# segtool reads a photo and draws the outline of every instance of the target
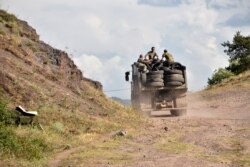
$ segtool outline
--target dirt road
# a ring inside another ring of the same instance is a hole
[[[66,158],[64,157],[58,161],[57,166],[108,167],[199,167],[227,167],[250,166],[250,89],[241,89],[240,91],[235,90],[224,92],[213,92],[189,94],[188,99],[189,103],[188,116],[184,117],[172,117],[168,115],[165,117],[157,117],[149,118],[149,123],[145,126],[138,127],[139,131],[132,132],[128,131],[128,135],[124,137],[119,137],[102,140],[97,144],[91,145],[84,149],[73,152]]]

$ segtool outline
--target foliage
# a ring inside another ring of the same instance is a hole
[[[6,22],[13,22],[17,20],[18,19],[14,16],[16,15],[10,14],[9,14],[5,11],[4,10],[0,10],[0,16],[1,20],[4,20]]]
[[[209,77],[208,80],[208,85],[211,85],[209,86],[214,85],[220,83],[221,81],[234,75],[233,73],[225,69],[221,68],[217,69],[219,70],[215,70],[213,74],[211,80]]]
[[[222,42],[222,46],[227,48],[223,51],[229,56],[229,66],[224,69],[220,68],[217,70],[215,70],[211,78],[208,78],[208,85],[214,85],[219,83],[223,80],[232,76],[235,74],[239,74],[245,71],[250,70],[250,36],[243,36],[238,30],[234,36],[232,43],[228,41],[223,43]]]
[[[30,134],[23,136],[19,136],[14,132],[13,128],[7,126],[1,123],[0,124],[0,155],[2,154],[3,156],[21,158],[29,160],[35,159],[39,159],[43,158],[44,154],[44,152],[48,151],[49,147],[45,140],[39,136],[33,136]]]
[[[229,41],[222,43],[222,46],[226,47],[227,49],[223,51],[231,58],[229,60],[230,64],[228,68],[226,69],[236,74],[238,74],[245,71],[250,69],[250,36],[242,36],[238,30],[235,35],[231,44]]]
[[[13,110],[8,109],[7,106],[7,102],[6,102],[2,100],[0,100],[0,123],[4,124],[5,125],[14,125],[17,119],[17,113]]]
[[[34,135],[31,131],[27,134],[23,135],[17,135],[14,130],[15,130],[15,127],[10,125],[14,125],[17,119],[17,113],[13,110],[9,109],[7,106],[7,102],[6,102],[2,99],[0,99],[0,156],[12,157],[21,158],[29,160],[34,159],[38,159],[43,158],[44,154],[49,148],[44,139],[40,136],[36,134]]]

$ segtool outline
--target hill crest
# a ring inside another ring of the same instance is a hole
[[[71,95],[75,97],[79,96],[86,91],[89,87],[99,90],[102,90],[102,86],[100,82],[85,78],[81,72],[70,58],[66,52],[54,48],[40,40],[36,30],[29,26],[27,22],[18,19],[14,16],[0,9],[0,84],[2,93],[10,97],[14,104],[22,104],[28,107],[39,107],[35,103],[38,101],[49,101],[59,103],[58,100],[61,99],[54,96],[60,96],[62,97]]]

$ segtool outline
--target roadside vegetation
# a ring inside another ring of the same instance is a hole
[[[103,109],[104,116],[90,115],[89,113],[79,112],[68,112],[67,109],[60,108],[56,105],[38,109],[39,115],[34,125],[17,125],[16,121],[18,117],[18,113],[10,107],[4,98],[0,98],[0,163],[11,166],[46,166],[46,165],[53,155],[62,151],[82,146],[95,145],[101,142],[101,138],[103,138],[111,144],[116,143],[119,139],[113,139],[111,134],[115,134],[118,131],[123,130],[127,131],[131,134],[135,133],[136,127],[145,125],[145,121],[140,115],[130,108],[127,108],[113,101],[103,97],[96,98],[100,106],[101,105],[109,106]],[[100,96],[102,93],[98,91],[94,91],[90,90],[89,94],[95,94]],[[41,123],[43,129],[38,126],[37,122]]]
[[[226,79],[227,79],[233,76],[238,75],[245,72],[250,70],[250,38],[249,34],[248,36],[240,35],[242,34],[238,31],[235,35],[232,42],[227,41],[227,42],[222,43],[222,46],[226,48],[224,51],[229,57],[229,66],[225,68],[220,68],[216,70],[215,70],[211,77],[212,78],[208,78],[208,86],[212,86],[220,83]]]
[[[80,73],[66,53],[53,48],[39,40],[35,30],[24,21],[19,20],[13,15],[7,13],[6,11],[0,10],[0,50],[1,54],[0,77],[0,166],[28,167],[31,166],[47,166],[49,161],[53,159],[56,154],[93,143],[93,145],[101,141],[102,136],[109,139],[112,133],[123,130],[127,131],[131,134],[138,126],[142,126],[147,122],[138,113],[131,108],[122,105],[106,97],[103,92],[95,87],[96,82],[93,82],[85,78],[78,82]],[[19,116],[15,108],[18,104],[28,110],[34,110],[38,112],[33,125],[29,124],[18,125],[17,122]],[[65,69],[66,73],[62,70],[58,73],[59,64],[56,62],[63,61],[62,69]],[[39,54],[35,53],[39,50]]]

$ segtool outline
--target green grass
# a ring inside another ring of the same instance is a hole
[[[161,137],[160,139],[155,145],[157,148],[165,151],[172,154],[186,154],[191,152],[199,150],[198,149],[198,147],[192,144],[184,142],[181,141],[181,135],[177,133],[173,134],[169,135],[171,136]]]
[[[74,153],[66,160],[65,160],[64,164],[65,166],[68,162],[72,165],[78,165],[82,163],[91,163],[95,162],[96,164],[101,163],[107,163],[115,165],[127,165],[133,162],[132,157],[134,157],[136,153],[130,153],[122,151],[120,149],[122,142],[127,139],[125,138],[120,137],[116,137],[108,140],[104,142],[100,141],[100,140],[96,142],[95,143],[94,145],[90,145],[78,152]]]
[[[37,133],[34,135],[30,125],[29,131],[24,135],[19,135],[16,131],[16,126],[15,124],[18,116],[16,111],[12,110],[10,110],[7,106],[7,102],[3,101],[5,100],[0,100],[0,154],[4,157],[8,158],[12,157],[15,158],[19,158],[29,160],[36,159],[40,159],[45,155],[43,154],[49,150],[49,145],[42,136],[42,133]]]
[[[233,76],[230,77],[222,81],[222,82],[212,86],[208,86],[205,90],[205,91],[213,89],[219,89],[223,88],[227,89],[234,86],[249,87],[250,85],[250,70],[249,70],[247,71],[246,71],[240,74]]]
[[[43,158],[46,153],[50,150],[50,146],[49,145],[42,136],[43,135],[35,135],[31,132],[25,135],[26,136],[21,136],[16,133],[13,127],[6,127],[5,125],[1,124],[0,125],[0,153],[2,157],[11,158],[18,158],[28,160],[34,160]]]
[[[8,14],[8,13],[2,10],[0,12],[0,20],[2,21],[9,22],[13,22],[17,20],[16,16],[12,14]]]

